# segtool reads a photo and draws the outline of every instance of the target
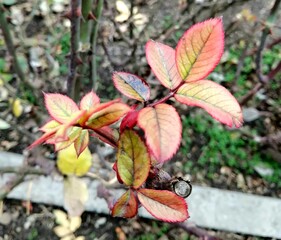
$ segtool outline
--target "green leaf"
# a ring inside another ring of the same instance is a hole
[[[125,130],[121,135],[118,144],[117,160],[117,164],[118,172],[122,181],[128,186],[131,186],[136,189],[142,185],[146,179],[148,175],[150,167],[150,157],[146,146],[137,133],[132,130]]]

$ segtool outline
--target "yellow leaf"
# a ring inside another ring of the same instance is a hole
[[[67,236],[66,236],[60,239],[61,240],[75,240],[76,239],[74,235],[72,234]]]
[[[85,240],[85,237],[83,236],[79,236],[74,239],[76,240]]]
[[[66,175],[73,175],[82,176],[88,172],[91,166],[92,160],[92,156],[90,150],[87,148],[80,154],[78,158],[77,157],[76,151],[74,147],[74,144],[71,144],[70,146],[62,150],[58,151],[57,164],[58,168],[60,172]]]
[[[72,232],[75,232],[81,225],[81,223],[82,221],[80,216],[75,216],[77,217],[70,217],[70,225],[69,227]]]
[[[11,103],[13,104],[12,107],[12,111],[15,117],[17,117],[17,118],[21,116],[23,112],[23,107],[21,103],[21,100],[17,98],[18,99],[16,99]]]
[[[67,215],[64,211],[60,210],[54,210],[53,213],[54,214],[56,223],[67,228],[69,227],[70,223],[67,217]]]
[[[80,216],[83,212],[85,207],[85,203],[88,199],[88,189],[86,184],[82,179],[78,178],[75,176],[69,176],[65,179],[64,184],[64,207],[67,211],[69,216],[75,217]],[[80,227],[78,226],[79,222],[75,219],[72,224],[72,229],[73,229]]]
[[[53,230],[58,237],[62,237],[66,236],[70,234],[72,234],[72,232],[70,231],[71,230],[63,226],[56,226]]]
[[[119,22],[123,22],[127,20],[128,19],[130,15],[130,11],[129,8],[124,1],[120,0],[117,0],[116,3],[116,8],[120,14],[115,17],[115,21]]]

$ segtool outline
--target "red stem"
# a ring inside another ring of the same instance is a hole
[[[170,98],[174,96],[178,89],[184,84],[186,83],[184,82],[181,83],[181,84],[174,89],[170,91],[170,93],[166,96],[160,99],[159,100],[148,105],[146,106],[149,107],[153,107],[161,103],[163,103],[170,99]]]

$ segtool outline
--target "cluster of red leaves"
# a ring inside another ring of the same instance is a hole
[[[137,76],[126,72],[114,72],[113,81],[116,87],[120,92],[128,97],[145,103],[145,107],[140,107],[140,103],[131,108],[117,100],[101,103],[95,93],[91,92],[82,98],[79,107],[68,97],[58,94],[45,94],[45,103],[52,119],[40,129],[45,133],[42,137],[32,144],[31,147],[44,142],[54,144],[56,150],[60,150],[74,143],[75,148],[78,156],[85,149],[89,141],[89,130],[93,131],[95,136],[117,148],[117,159],[114,169],[120,182],[130,188],[117,201],[112,209],[113,216],[130,217],[136,216],[139,202],[155,217],[164,221],[175,222],[184,221],[189,217],[185,200],[172,192],[163,190],[146,189],[145,184],[151,168],[158,163],[162,163],[170,159],[175,153],[180,145],[182,128],[180,118],[175,108],[165,103],[171,96],[181,103],[191,106],[197,106],[206,110],[212,117],[229,126],[241,127],[243,119],[240,106],[228,90],[216,83],[205,79],[218,63],[223,53],[224,43],[224,32],[221,18],[214,18],[195,25],[185,32],[177,45],[176,50],[166,45],[150,40],[146,45],[146,58],[152,70],[162,85],[171,91],[167,96],[153,103],[147,104],[150,97],[150,87],[144,80]],[[123,117],[120,127],[119,136],[115,135],[110,125],[119,119]],[[144,131],[145,142],[134,128],[136,125]]]

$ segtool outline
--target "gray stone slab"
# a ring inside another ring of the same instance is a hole
[[[192,221],[199,226],[214,229],[267,237],[281,238],[281,200],[273,198],[259,196],[236,192],[216,189],[207,187],[193,186],[193,191],[191,195],[187,200],[189,208],[189,212],[191,217],[188,221]],[[34,202],[39,203],[50,204],[58,206],[63,206],[63,185],[62,181],[57,181],[49,177],[40,176],[32,178],[30,181],[23,183],[14,189],[8,196],[10,198],[24,200],[28,199]],[[98,181],[88,181],[87,182],[89,189],[89,199],[86,204],[86,210],[109,214],[107,205],[103,199],[97,198],[96,192],[96,188],[99,183]],[[12,154],[0,152],[0,167],[7,166],[9,160],[9,166],[19,166],[23,160],[21,155]],[[9,179],[9,175],[5,174],[4,176],[0,176],[0,187]],[[146,212],[142,207],[139,212],[141,216],[151,218],[151,215]],[[122,194],[122,190],[113,190],[116,198]]]

